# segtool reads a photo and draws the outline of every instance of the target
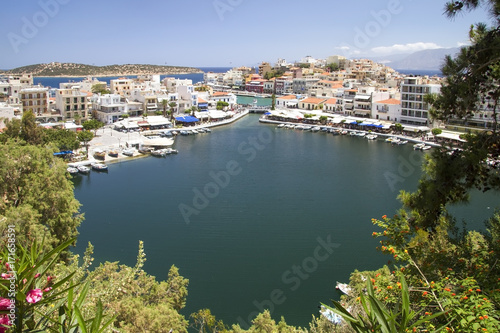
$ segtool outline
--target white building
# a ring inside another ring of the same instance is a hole
[[[128,104],[121,100],[121,96],[117,94],[108,94],[106,95],[94,95],[92,98],[92,108],[96,115],[97,119],[105,124],[110,124],[115,122],[119,120],[119,118],[125,114],[128,114]]]
[[[373,102],[372,107],[372,117],[376,119],[389,121],[394,122],[399,122],[401,114],[401,101],[397,99],[392,98]]]
[[[226,102],[229,104],[229,108],[231,108],[235,106],[237,102],[237,97],[236,95],[232,93],[222,92],[214,92],[209,98],[209,104],[211,101],[213,105],[216,105],[218,101]]]
[[[11,106],[6,103],[0,103],[0,129],[4,128],[5,126],[4,120],[8,119],[9,120],[13,119],[15,115],[15,112],[14,107]]]
[[[85,121],[89,117],[88,112],[87,97],[91,97],[91,93],[81,91],[80,86],[74,86],[69,89],[58,89],[56,93],[55,107],[58,112],[67,120],[76,120]]]
[[[118,79],[110,80],[110,90],[112,94],[118,94],[124,97],[126,97],[130,96],[133,89],[133,79],[122,78]]]
[[[68,82],[60,83],[59,86],[60,89],[71,89],[76,86],[80,88],[81,91],[90,92],[92,91],[92,87],[95,85],[101,85],[105,87],[107,87],[107,83],[104,81],[100,81],[94,78],[88,77],[79,82]]]
[[[297,108],[298,106],[299,100],[297,96],[298,95],[285,95],[287,96],[283,96],[276,98],[276,108]]]
[[[424,100],[424,96],[428,94],[440,92],[440,85],[436,84],[428,83],[428,81],[421,77],[406,77],[401,87],[401,124],[424,126],[429,125],[429,119],[428,115],[429,105]]]

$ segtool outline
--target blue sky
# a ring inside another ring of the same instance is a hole
[[[387,55],[440,47],[456,47],[467,43],[470,24],[489,21],[487,14],[482,10],[466,13],[452,20],[442,15],[445,0],[386,0],[328,1],[310,0],[306,1],[286,0],[149,0],[133,1],[23,0],[9,1],[3,5],[0,14],[0,68],[7,69],[32,64],[56,61],[103,65],[133,63],[179,65],[199,67],[220,66],[253,66],[265,60],[274,64],[280,57],[292,62],[309,55],[316,58],[324,58],[338,54],[353,58]]]

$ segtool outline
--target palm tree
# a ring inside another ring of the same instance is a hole
[[[81,122],[82,116],[80,114],[76,113],[75,112],[74,119],[76,124],[80,125],[80,120]]]
[[[166,119],[167,115],[167,111],[166,109],[168,104],[168,100],[166,99],[162,99],[161,104],[163,108],[163,115]]]
[[[178,104],[174,101],[173,101],[169,103],[168,104],[169,108],[170,106],[170,119],[173,124],[174,122],[174,114],[175,108],[177,105]]]

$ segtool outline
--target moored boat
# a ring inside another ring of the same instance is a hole
[[[108,155],[112,157],[118,157],[118,151],[114,150],[112,150],[108,152]]]
[[[108,170],[108,166],[106,164],[102,163],[93,163],[95,164],[91,164],[93,165],[91,166],[93,170],[98,171],[106,171]]]
[[[96,150],[94,153],[94,158],[98,160],[105,160],[106,153],[105,152],[100,150]]]
[[[123,155],[128,156],[133,156],[133,155],[135,151],[135,149],[131,148],[129,149],[123,150],[122,153]]]
[[[71,174],[76,174],[80,171],[75,167],[73,167],[69,166],[68,168],[67,166],[67,171]]]
[[[369,134],[365,136],[368,140],[373,140],[377,139],[378,135],[374,134]]]
[[[423,143],[418,143],[413,145],[414,150],[422,150],[425,146],[425,144]]]
[[[90,172],[90,168],[84,165],[79,165],[78,167],[77,165],[78,172],[85,174],[89,173]]]
[[[360,131],[356,133],[356,136],[363,137],[367,136],[366,135],[366,132]]]

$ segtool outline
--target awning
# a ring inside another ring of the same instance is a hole
[[[200,120],[192,116],[178,116],[180,117],[176,117],[175,119],[180,122],[190,123],[197,122]]]
[[[430,130],[430,128],[426,126],[403,126],[403,130],[406,131],[416,132],[420,131],[425,132]]]
[[[53,154],[54,156],[63,155],[73,154],[73,151],[60,151],[62,152],[57,152]]]

